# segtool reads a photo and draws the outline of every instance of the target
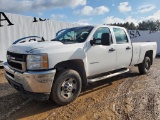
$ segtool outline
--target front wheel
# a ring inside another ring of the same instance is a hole
[[[151,61],[149,57],[147,56],[146,55],[142,63],[138,65],[138,67],[140,74],[147,74],[149,71],[151,65]]]
[[[66,70],[60,71],[56,77],[52,87],[52,90],[50,96],[53,101],[60,105],[65,105],[75,100],[79,94],[80,93],[82,84],[80,75],[79,74],[79,73],[73,70],[68,69]]]

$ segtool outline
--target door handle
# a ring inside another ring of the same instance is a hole
[[[116,49],[112,48],[108,50],[111,52],[116,51],[114,50]]]
[[[128,46],[127,48],[126,46],[126,50],[128,50],[132,48]]]

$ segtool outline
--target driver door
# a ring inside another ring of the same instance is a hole
[[[116,51],[115,47],[116,47],[111,40],[110,43],[111,41],[110,45],[106,46],[104,46],[100,44],[96,44],[92,46],[90,44],[90,47],[87,52],[88,68],[88,76],[92,76],[98,74],[107,72],[113,70],[115,68],[116,60]],[[96,41],[96,43],[101,43],[102,34],[105,33],[110,33],[110,32],[109,28],[105,27],[101,27],[100,29],[99,27],[93,35],[93,37]]]

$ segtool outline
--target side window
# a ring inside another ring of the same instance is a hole
[[[117,44],[121,44],[128,43],[128,39],[126,34],[124,30],[119,28],[113,28],[114,34],[115,34],[116,42]]]
[[[105,33],[110,33],[110,32],[109,28],[103,27],[98,29],[97,29],[93,36],[93,39],[97,40],[96,41],[96,43],[101,43],[102,34]],[[112,41],[111,42],[112,44]]]

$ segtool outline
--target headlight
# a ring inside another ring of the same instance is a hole
[[[35,70],[48,69],[48,55],[46,54],[38,54],[36,55],[27,55],[27,70]]]

